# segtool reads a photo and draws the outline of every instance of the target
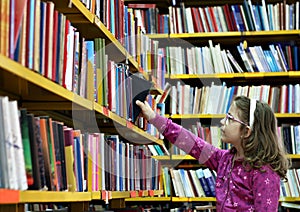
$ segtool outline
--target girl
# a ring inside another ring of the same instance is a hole
[[[221,138],[222,142],[229,143],[233,146],[230,150],[224,150],[216,148],[170,120],[155,113],[146,101],[143,103],[137,100],[136,104],[141,108],[143,116],[161,132],[169,141],[177,146],[217,173],[216,185],[216,205],[217,211],[243,211],[273,212],[278,210],[280,191],[280,179],[286,179],[286,174],[290,164],[289,160],[287,159],[285,150],[282,144],[277,137],[277,124],[275,116],[268,104],[241,96],[239,96],[234,99],[226,116],[220,121],[221,125]]]

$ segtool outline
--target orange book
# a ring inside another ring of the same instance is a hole
[[[6,56],[10,55],[9,54],[9,38],[10,14],[10,0],[2,0],[0,1],[1,5],[1,9],[0,28],[0,53]]]
[[[53,186],[53,184],[51,178],[51,168],[49,152],[48,144],[47,127],[47,123],[46,119],[42,119],[42,118],[38,121],[40,121],[40,132],[42,143],[42,147],[44,159],[45,170],[46,186],[48,187],[48,191],[49,189],[50,191]]]

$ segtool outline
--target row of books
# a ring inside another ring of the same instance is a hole
[[[157,190],[161,187],[160,178],[160,166],[159,162],[151,157],[151,152],[146,145],[140,146],[123,142],[119,135],[105,135],[104,133],[96,132],[88,133],[80,130],[65,126],[64,123],[53,120],[47,116],[35,116],[23,108],[18,110],[17,101],[9,101],[8,97],[0,97],[0,127],[1,137],[0,142],[1,156],[0,171],[1,169],[0,188],[5,188],[21,190],[31,189],[36,190],[67,191],[90,191],[109,190],[113,191],[146,190]]]
[[[164,188],[165,192],[165,196],[189,197],[215,197],[215,178],[216,176],[214,172],[207,168],[191,169],[185,170],[187,169],[178,169],[163,167]]]
[[[106,45],[104,39],[98,38],[91,40],[86,40],[64,15],[56,10],[53,1],[45,2],[38,0],[30,0],[26,1],[20,1],[16,4],[13,4],[14,1],[5,1],[2,8],[8,7],[4,14],[5,18],[1,19],[1,24],[6,27],[1,28],[1,45],[6,45],[1,47],[1,54],[11,58],[20,63],[24,66],[35,71],[68,89],[86,98],[90,98],[89,95],[94,95],[97,100],[102,98],[99,94],[97,85],[99,86],[103,78],[104,85],[107,85],[105,78],[107,77],[109,65],[112,61],[106,51],[111,51],[113,44]],[[157,41],[153,41],[143,34],[138,34],[138,30],[126,35],[126,42],[124,42],[125,47],[144,70],[150,73],[155,81],[157,87],[163,87],[165,71],[164,60],[162,53],[158,52],[158,45]],[[120,61],[113,60],[113,63],[118,64],[124,62],[124,58],[120,58]],[[107,99],[104,98],[102,105],[107,106]],[[20,13],[20,17],[15,16],[16,12]],[[14,17],[20,21],[15,23]],[[135,26],[134,18],[131,26]],[[87,83],[87,81],[92,81],[95,83]]]
[[[267,46],[251,46],[244,48],[244,46],[241,42],[238,46],[236,50],[232,49],[221,49],[220,43],[215,45],[210,39],[208,42],[209,46],[197,47],[166,47],[164,51],[167,60],[166,67],[167,73],[172,74],[203,74],[226,73],[260,72],[285,72],[291,70],[299,70],[299,64],[300,46],[296,44],[294,45],[279,43],[271,43]]]
[[[232,146],[221,142],[221,137],[220,124],[202,125],[200,121],[197,121],[196,123],[188,126],[187,128],[193,133],[207,142],[211,144],[216,147],[223,149],[230,149],[231,147]],[[300,125],[281,124],[277,129],[279,140],[285,147],[288,154],[300,154]],[[173,154],[182,154],[179,151],[174,149],[173,151],[169,151]]]
[[[287,169],[287,181],[281,180],[281,189],[280,193],[281,197],[300,197],[300,186],[299,182],[300,176],[300,169],[297,168]]]
[[[290,84],[278,86],[268,85],[258,85],[232,86],[220,85],[213,83],[209,86],[198,87],[194,87],[188,84],[178,81],[176,85],[172,85],[170,93],[170,114],[225,114],[228,110],[231,103],[234,97],[242,95],[268,103],[269,105],[275,113],[300,113],[300,105],[298,97],[299,95],[299,84]]]
[[[244,0],[242,4],[233,4],[231,5],[227,4],[220,6],[192,7],[186,7],[182,2],[180,7],[169,7],[170,25],[170,33],[183,33],[206,32],[248,31],[290,30],[299,29],[299,2],[288,4],[286,2],[274,3],[270,3],[266,4],[265,0],[263,0],[259,3],[254,3],[250,0]]]
[[[210,32],[246,31],[293,30],[300,30],[299,13],[300,6],[298,1],[289,4],[285,1],[277,3],[267,3],[263,0],[254,3],[250,0],[244,0],[242,4],[226,4],[218,6],[194,7],[186,7],[183,1],[179,6],[168,6],[168,14],[161,14],[154,4],[144,5],[146,4],[136,4],[132,5],[137,18],[142,24],[142,26],[148,34],[165,33],[187,33]],[[149,17],[151,17],[153,21],[149,21]]]

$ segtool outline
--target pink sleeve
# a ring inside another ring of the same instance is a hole
[[[264,168],[267,172],[261,172],[257,170],[254,170],[253,179],[253,187],[254,199],[255,211],[277,211],[278,209],[279,200],[280,194],[280,177],[269,167],[265,166]]]
[[[159,132],[163,134],[166,139],[178,147],[198,160],[202,164],[206,163],[209,167],[215,169],[217,166],[218,162],[216,154],[220,150],[216,148],[202,139],[198,137],[189,131],[177,124],[172,122],[172,120],[168,119],[157,114],[155,118],[149,121],[159,130]]]

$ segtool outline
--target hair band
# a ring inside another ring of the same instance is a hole
[[[251,129],[253,128],[254,118],[254,114],[256,107],[257,100],[255,99],[250,99],[250,103],[249,118],[249,125]]]

